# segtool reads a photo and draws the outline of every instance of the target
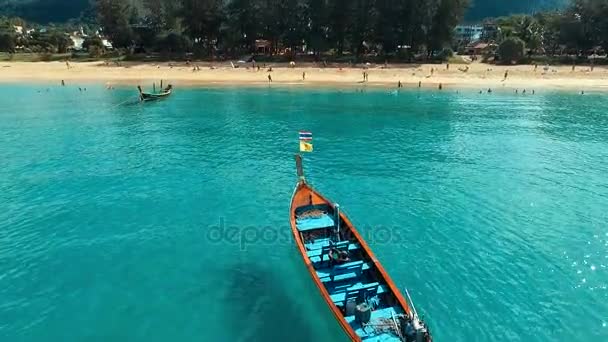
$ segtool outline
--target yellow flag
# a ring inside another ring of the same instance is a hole
[[[313,144],[308,142],[302,141],[300,141],[300,151],[303,152],[312,152],[313,150]]]

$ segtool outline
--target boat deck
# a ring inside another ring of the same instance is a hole
[[[319,279],[324,286],[334,304],[338,307],[346,321],[363,341],[403,341],[403,321],[404,313],[401,307],[395,299],[389,287],[378,274],[378,270],[372,260],[365,253],[358,242],[346,239],[337,227],[336,220],[328,208],[316,206],[297,207],[296,214],[314,211],[316,215],[304,215],[300,217],[296,216],[296,226],[303,240],[307,256],[314,268]],[[357,305],[367,303],[371,309],[371,318],[366,324],[356,318]],[[347,260],[336,260],[334,255],[338,252],[345,256]]]

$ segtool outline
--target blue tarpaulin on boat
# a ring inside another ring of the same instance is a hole
[[[324,214],[318,217],[312,217],[300,218],[296,219],[296,224],[299,231],[304,231],[322,228],[333,227],[334,225],[334,219],[327,214]]]

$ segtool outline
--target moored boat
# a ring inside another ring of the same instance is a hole
[[[137,87],[139,91],[140,95],[140,100],[143,101],[152,101],[162,99],[167,97],[171,95],[172,89],[172,85],[169,84],[169,85],[160,91],[159,92],[155,92],[155,91],[151,93],[143,92],[141,85]],[[161,86],[162,88],[162,84],[161,82]]]
[[[407,291],[408,300],[404,297],[388,275],[367,244],[337,204],[331,202],[307,183],[304,176],[301,156],[297,154],[296,159],[298,175],[298,181],[292,197],[290,211],[290,221],[293,235],[299,251],[312,278],[335,317],[348,336],[354,341],[402,341],[431,342],[432,338],[428,329],[424,322],[420,320]]]

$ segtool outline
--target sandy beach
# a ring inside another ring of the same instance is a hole
[[[176,85],[264,85],[269,83],[268,76],[272,77],[272,84],[315,86],[338,86],[351,87],[372,86],[396,88],[399,81],[407,88],[415,87],[436,88],[441,84],[444,89],[451,87],[457,88],[461,87],[498,90],[502,88],[519,89],[530,89],[550,88],[578,90],[608,90],[608,68],[596,66],[592,72],[589,66],[578,66],[573,72],[571,66],[539,66],[535,69],[532,65],[502,66],[474,63],[468,65],[454,64],[447,68],[447,64],[410,64],[343,68],[333,67],[324,68],[311,64],[292,67],[286,64],[272,64],[273,72],[268,72],[268,67],[252,68],[250,64],[240,64],[238,68],[233,68],[230,62],[206,63],[196,63],[200,70],[193,70],[193,66],[182,62],[164,63],[125,62],[118,65],[101,62],[71,63],[69,69],[64,62],[1,62],[0,67],[0,82],[43,82],[60,83],[62,79],[68,84],[77,82],[88,83],[146,85],[161,79]],[[368,73],[368,81],[363,82],[363,71]],[[508,76],[505,80],[505,74],[508,70]]]

